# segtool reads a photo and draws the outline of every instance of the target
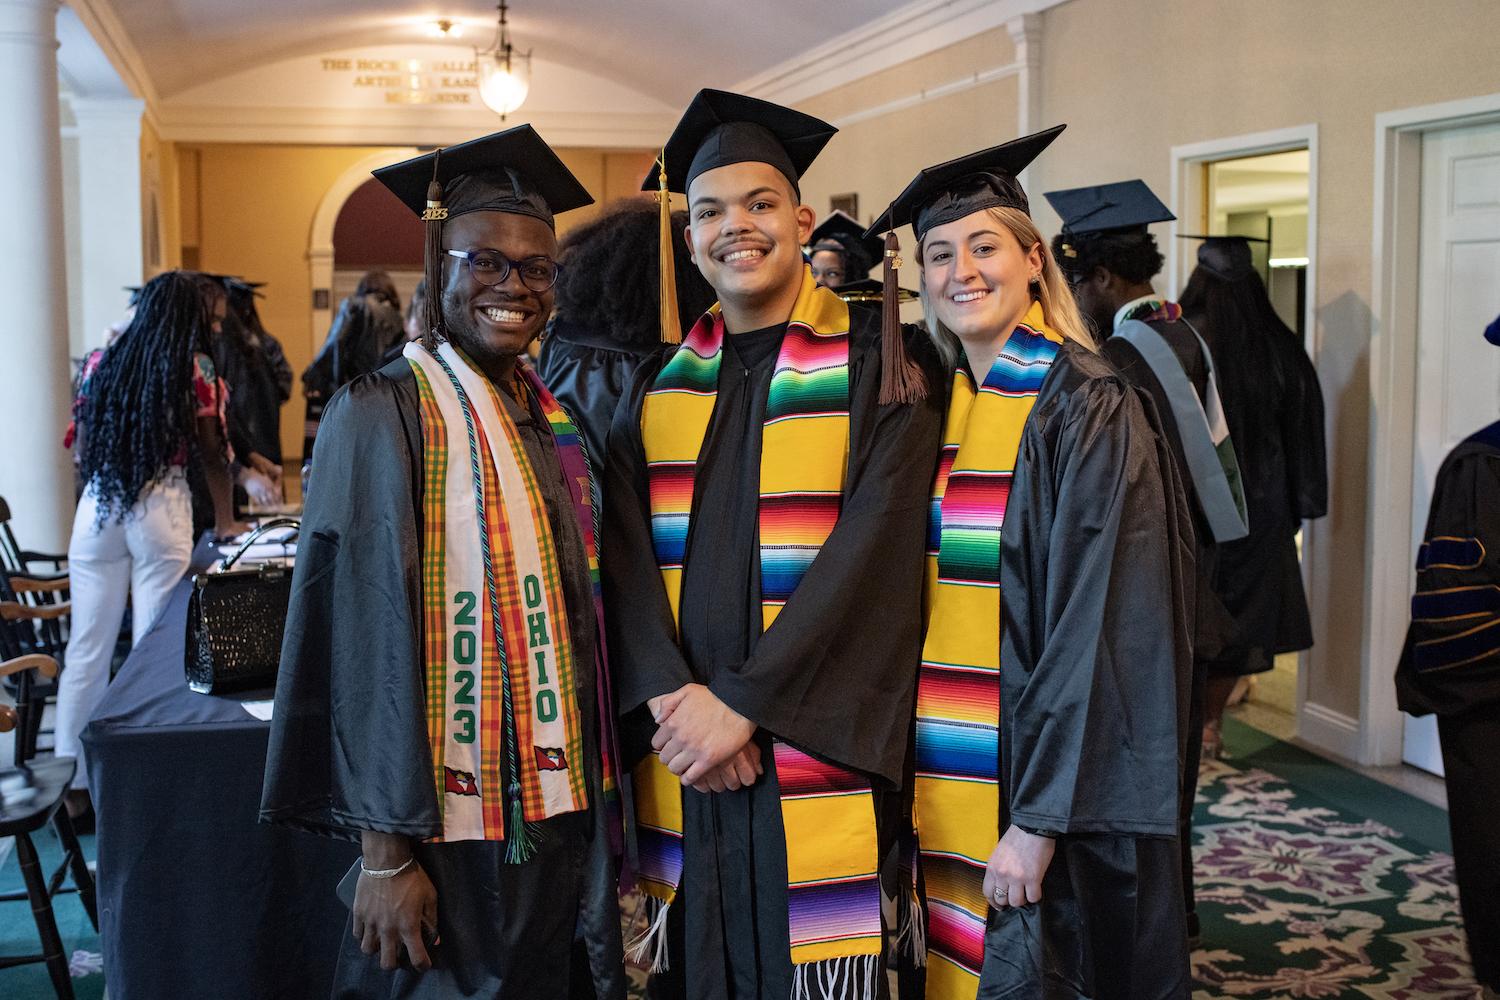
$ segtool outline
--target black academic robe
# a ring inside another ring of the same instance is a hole
[[[979,995],[986,998],[1187,998],[1190,990],[1178,847],[1180,746],[1191,656],[1189,607],[1193,598],[1191,532],[1184,493],[1147,403],[1100,358],[1071,342],[1061,348],[1024,428],[1001,538],[1001,715],[1002,831],[1010,825],[1059,833],[1039,905],[990,911]]]
[[[423,839],[441,834],[425,712],[420,564],[422,493],[422,444],[417,387],[410,365],[403,359],[351,382],[329,402],[316,447],[316,462],[302,524],[267,760],[261,820],[353,839],[366,829]],[[440,938],[431,972],[383,973],[346,933],[336,976],[337,997],[623,998],[624,985],[615,882],[601,788],[598,717],[594,652],[597,632],[584,544],[546,422],[503,395],[540,484],[557,542],[574,652],[590,810],[545,820],[536,856],[523,865],[502,863],[503,845],[495,842],[418,843],[414,854],[437,888]]]
[[[279,466],[282,462],[280,428],[280,410],[291,394],[292,374],[279,341],[265,332],[231,331],[226,328],[224,333],[214,338],[213,355],[216,372],[229,386],[227,413],[230,443],[242,463],[253,450]]]
[[[1244,484],[1249,530],[1246,538],[1218,546],[1215,588],[1236,623],[1223,652],[1210,663],[1211,674],[1242,675],[1270,670],[1276,654],[1312,647],[1311,621],[1294,540],[1303,520],[1323,516],[1327,509],[1327,483],[1322,393],[1315,370],[1298,340],[1284,330],[1267,330],[1241,337],[1215,330],[1205,317],[1189,316],[1213,353],[1221,398]]]
[[[1455,871],[1466,934],[1477,980],[1493,989],[1500,989],[1500,829],[1494,821],[1494,804],[1500,800],[1500,771],[1495,766],[1500,742],[1500,606],[1483,596],[1500,588],[1500,425],[1497,421],[1459,444],[1446,458],[1437,475],[1424,540],[1424,557],[1419,560],[1413,618],[1396,674],[1398,702],[1403,711],[1418,715],[1437,713],[1447,789]],[[1444,643],[1452,643],[1445,655],[1419,663],[1414,647],[1420,643]]]
[[[649,751],[650,721],[645,702],[692,682],[705,683],[728,706],[757,725],[765,775],[747,790],[712,794],[683,790],[685,875],[668,923],[669,971],[653,977],[652,996],[783,1000],[791,994],[785,843],[771,736],[864,775],[874,786],[882,858],[898,833],[900,806],[897,790],[906,758],[920,648],[920,613],[927,503],[939,451],[942,413],[937,394],[916,405],[879,405],[880,337],[878,314],[859,307],[850,309],[850,454],[842,511],[836,526],[773,627],[762,635],[757,517],[761,434],[769,385],[783,328],[728,337],[716,404],[700,454],[683,577],[680,646],[653,551],[640,417],[644,395],[659,369],[658,361],[643,365],[620,404],[611,437],[602,560],[616,692],[627,729],[637,728],[633,759]],[[933,362],[929,344],[913,342]]]
[[[606,458],[609,432],[619,400],[631,382],[635,371],[646,360],[661,353],[661,343],[645,348],[622,344],[606,332],[589,329],[559,316],[554,319],[541,343],[536,369],[548,389],[575,421],[583,435],[588,456],[597,474],[602,474]]]

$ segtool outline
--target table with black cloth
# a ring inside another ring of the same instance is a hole
[[[83,735],[97,817],[99,915],[106,979],[111,1000],[160,1000],[164,998],[327,998],[347,910],[335,895],[336,884],[358,855],[357,845],[259,824],[257,818],[270,725],[249,715],[241,701],[270,698],[269,691],[224,698],[193,693],[184,683],[184,636],[190,581],[181,582],[161,616],[124,663]]]

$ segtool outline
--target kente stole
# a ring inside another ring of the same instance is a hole
[[[972,1000],[977,991],[988,905],[981,888],[987,861],[998,840],[1001,801],[999,747],[1001,609],[1000,576],[1001,530],[1024,426],[1062,340],[1043,325],[1042,308],[1034,303],[1021,325],[1012,332],[979,388],[961,367],[955,374],[930,513],[926,589],[926,633],[917,693],[914,819],[927,898],[927,997],[933,1000]]]
[[[759,534],[763,628],[770,628],[833,529],[839,515],[849,452],[849,325],[847,305],[805,275],[776,361],[763,424],[759,492]],[[774,746],[788,864],[789,931],[799,997],[820,985],[838,982],[841,996],[873,995],[882,935],[873,795],[864,778],[777,741]],[[717,306],[699,321],[647,391],[641,416],[655,553],[675,621],[679,619],[681,581],[693,507],[696,466],[714,408],[725,333]],[[634,957],[651,957],[653,970],[665,968],[664,916],[679,887],[683,865],[682,786],[654,754],[635,769],[641,889],[655,902],[649,929],[634,942]]]
[[[418,382],[424,460],[422,590],[428,730],[444,840],[504,840],[507,862],[522,862],[531,854],[534,822],[587,807],[580,714],[575,694],[573,653],[556,547],[543,496],[516,429],[493,384],[447,342],[433,353],[413,342],[403,349]],[[540,402],[565,467],[584,468],[575,429],[534,375],[522,365],[518,370]],[[597,576],[591,519],[581,517],[591,571]]]

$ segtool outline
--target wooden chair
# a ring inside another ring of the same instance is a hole
[[[61,891],[76,891],[96,931],[98,927],[95,885],[63,802],[78,763],[73,758],[50,758],[20,763],[21,734],[25,726],[24,711],[4,706],[0,716],[0,732],[17,732],[18,766],[0,770],[0,786],[22,785],[33,793],[23,800],[7,803],[0,798],[0,837],[13,837],[26,891],[0,894],[0,901],[30,900],[42,951],[32,955],[0,956],[0,969],[26,964],[45,963],[55,992],[61,1000],[71,1000],[74,996],[66,952],[52,911],[52,899]],[[49,880],[45,879],[31,835],[51,823],[64,851],[63,862]],[[40,654],[29,654],[0,663],[0,676],[34,674],[55,679],[59,668],[55,660]],[[63,879],[71,872],[73,887],[63,887]],[[0,613],[10,613],[2,603]]]
[[[11,526],[11,510],[4,498],[0,496],[0,568],[17,573],[42,576],[65,573],[67,558],[66,553],[47,553],[23,549],[20,545]],[[50,569],[43,568],[42,564],[50,564]]]
[[[55,595],[59,581],[34,581],[28,578],[0,573],[0,659],[11,661],[33,655],[44,656],[56,667],[51,675],[44,676],[33,670],[19,671],[3,679],[15,699],[19,720],[16,742],[16,763],[23,763],[33,757],[37,751],[45,702],[57,693],[56,675],[64,661],[65,643],[58,624],[71,614],[71,604],[66,601],[39,604],[23,603],[23,598],[38,593]]]

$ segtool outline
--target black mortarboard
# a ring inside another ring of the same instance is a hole
[[[1486,340],[1495,345],[1500,346],[1500,317],[1498,317],[1486,327],[1484,334]]]
[[[844,254],[850,261],[850,271],[862,276],[879,260],[883,250],[883,241],[878,236],[864,236],[864,228],[856,219],[841,211],[835,210],[811,232],[809,247],[811,253],[823,249],[832,249]]]
[[[766,101],[724,91],[703,88],[693,98],[663,149],[668,190],[685,194],[693,179],[710,169],[742,162],[764,162],[778,169],[797,189],[801,177],[838,129],[818,118]],[[661,166],[659,161],[643,182],[642,190],[657,191]]]
[[[838,297],[846,302],[859,303],[878,303],[882,301],[884,292],[884,283],[877,279],[864,279],[845,283],[832,290]],[[904,303],[914,301],[920,297],[917,292],[897,286],[897,302]]]
[[[1011,207],[1029,213],[1029,203],[1017,177],[1067,126],[1057,126],[921,170],[867,231],[871,234],[883,233],[911,223],[919,241],[934,227],[951,222],[986,208]]]
[[[1142,180],[1134,180],[1049,192],[1043,195],[1062,219],[1062,234],[1077,236],[1108,231],[1142,230],[1151,223],[1175,220],[1175,216]]]
[[[555,215],[594,203],[594,199],[531,125],[522,125],[464,143],[430,152],[374,171],[373,175],[424,221],[443,221],[428,219],[427,208],[445,211],[444,219],[478,211],[497,211],[537,218],[552,228]],[[429,205],[429,187],[435,181],[442,186],[441,205]]]
[[[1204,241],[1197,254],[1199,265],[1219,277],[1233,282],[1255,271],[1250,246],[1250,242],[1269,243],[1265,238],[1233,235],[1191,235],[1183,234],[1178,238],[1189,239],[1199,239]]]

